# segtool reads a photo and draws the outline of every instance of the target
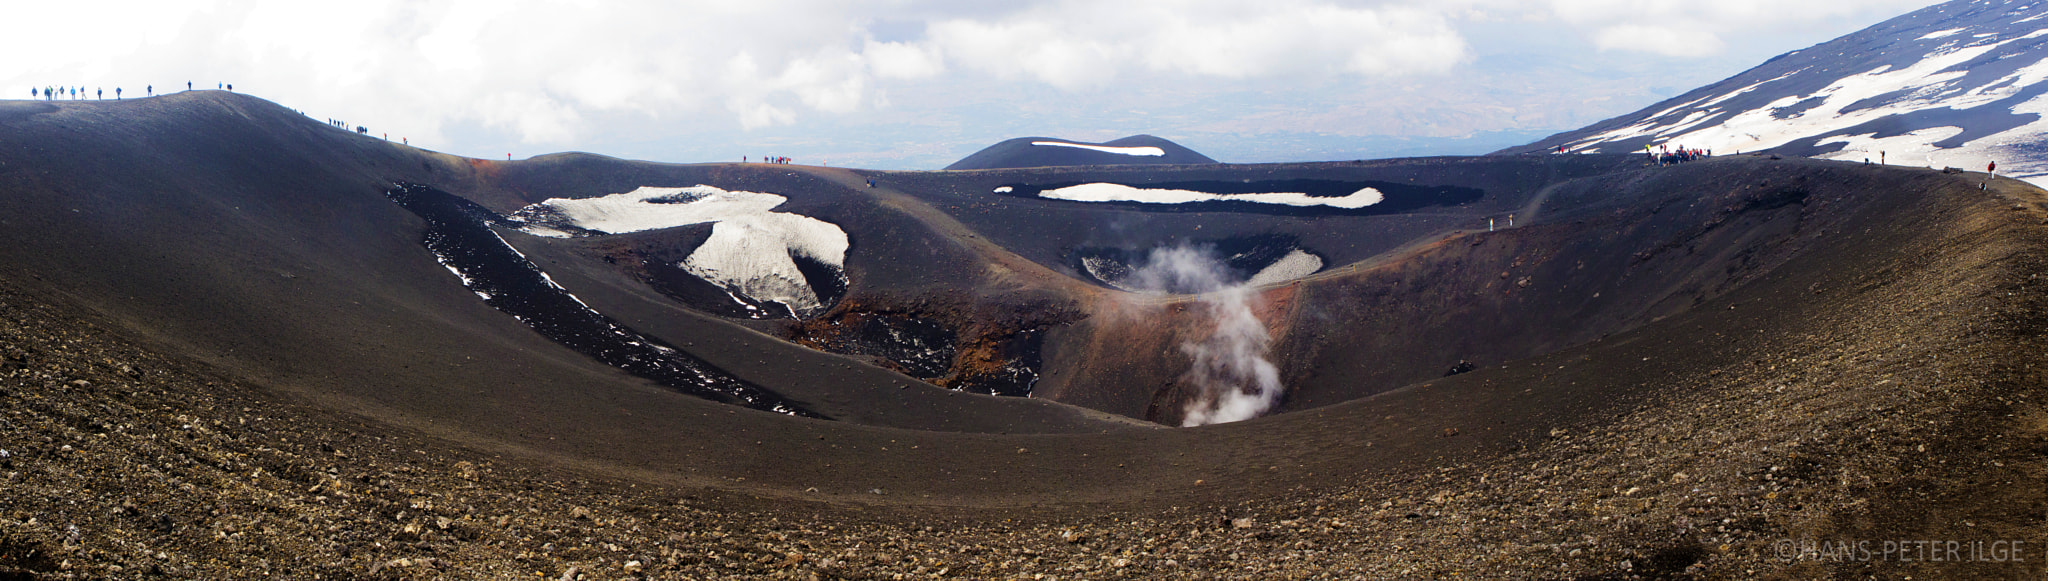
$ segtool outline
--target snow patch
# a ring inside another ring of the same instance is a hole
[[[1318,197],[1298,192],[1280,192],[1233,194],[1219,194],[1187,190],[1139,188],[1120,184],[1097,182],[1047,190],[1038,194],[1043,198],[1085,202],[1133,202],[1157,204],[1175,204],[1218,201],[1236,201],[1286,205],[1303,207],[1324,206],[1347,209],[1358,209],[1384,201],[1384,196],[1377,189],[1366,187],[1342,197]]]
[[[849,244],[846,235],[835,225],[797,214],[764,212],[734,217],[716,222],[710,237],[681,264],[685,271],[757,301],[779,303],[790,309],[791,316],[800,318],[821,310],[825,307],[797,266],[791,255],[802,255],[829,265],[836,271],[843,268],[844,256]]]
[[[690,188],[642,187],[630,192],[585,199],[554,198],[524,208],[509,217],[521,231],[540,236],[565,237],[574,232],[618,234],[712,222],[712,235],[679,265],[687,272],[719,286],[737,297],[782,304],[795,317],[809,316],[825,308],[794,260],[798,255],[829,266],[836,272],[842,272],[849,241],[843,230],[834,224],[803,215],[770,211],[787,201],[782,195],[730,190],[699,184]]]
[[[1312,275],[1322,269],[1324,262],[1320,257],[1297,248],[1246,280],[1245,285],[1255,287],[1286,282]]]
[[[1959,135],[1964,129],[1957,127],[1937,127],[1923,129],[1885,138],[1877,138],[1872,134],[1834,136],[1821,141],[1820,145],[1843,143],[1844,147],[1837,152],[1821,156],[1825,159],[1852,161],[1870,160],[1874,162],[1881,160],[1893,165],[1923,166],[1937,168],[1960,164],[1956,167],[1984,166],[1975,156],[1936,147],[1932,144]]]
[[[1956,34],[1965,30],[1965,28],[1955,28],[1929,33],[1918,38],[1915,40],[1925,40],[1938,39]]]
[[[1138,156],[1162,156],[1166,153],[1162,148],[1151,146],[1127,147],[1105,146],[1053,141],[1035,141],[1030,144],[1036,146],[1052,146],[1076,148],[1115,154]]]

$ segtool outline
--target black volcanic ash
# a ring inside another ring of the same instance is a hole
[[[640,334],[593,310],[553,281],[490,228],[503,220],[487,209],[450,194],[420,185],[401,185],[386,193],[390,199],[429,223],[422,244],[489,305],[516,318],[547,338],[628,372],[688,394],[762,410],[807,417],[823,418],[806,408],[652,338]]]

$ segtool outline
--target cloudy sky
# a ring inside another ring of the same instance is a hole
[[[1440,153],[1480,153],[1625,113],[1764,61],[1928,5],[1930,0],[1258,0],[950,0],[798,1],[768,0],[359,0],[331,3],[241,0],[121,2],[78,1],[13,3],[0,45],[0,98],[27,99],[31,86],[68,85],[141,93],[143,86],[212,88],[221,81],[321,119],[337,118],[432,149],[477,157],[520,157],[571,150],[658,161],[725,161],[774,153],[804,162],[891,169],[934,169],[1004,138],[1043,135],[1096,142],[1141,132],[1167,137],[1225,162],[1318,160]]]

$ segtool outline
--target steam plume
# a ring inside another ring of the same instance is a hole
[[[1192,365],[1182,377],[1182,382],[1199,390],[1184,410],[1182,427],[1253,419],[1271,409],[1284,391],[1276,367],[1265,357],[1273,340],[1253,310],[1260,298],[1244,282],[1233,282],[1224,264],[1205,248],[1181,246],[1155,249],[1144,267],[1133,273],[1133,280],[1142,288],[1167,292],[1197,294],[1216,325],[1208,336],[1181,344],[1181,350],[1192,358]]]

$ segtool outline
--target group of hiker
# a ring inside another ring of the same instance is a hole
[[[104,99],[104,89],[97,89],[89,91],[84,87],[61,87],[48,86],[40,88],[31,88],[31,97],[43,100],[84,100],[92,98]],[[117,87],[114,91],[117,99],[121,98],[122,89]]]
[[[103,88],[96,88],[89,91],[83,86],[47,86],[39,88],[31,87],[31,99],[52,100],[84,100],[90,97],[96,99],[103,100],[106,92]],[[113,92],[117,100],[122,99],[124,88],[116,87]],[[154,96],[154,85],[145,85],[146,96]],[[232,84],[218,83],[216,88],[232,91]],[[192,83],[187,81],[187,91],[192,90]]]
[[[1667,145],[1659,146],[1657,150],[1651,150],[1649,145],[1645,145],[1645,149],[1650,161],[1661,166],[1698,160],[1712,156],[1711,150],[1705,149],[1691,149],[1680,146],[1674,150]]]
[[[326,120],[329,125],[346,130],[351,130],[359,134],[368,135],[368,128],[364,126],[352,126],[347,122],[330,118]],[[401,137],[402,144],[409,145],[409,138]],[[381,139],[388,141],[388,133],[383,133]]]
[[[788,164],[792,162],[792,159],[788,157],[774,156],[762,156],[762,163],[783,164]],[[743,163],[747,161],[747,157],[743,156]]]

